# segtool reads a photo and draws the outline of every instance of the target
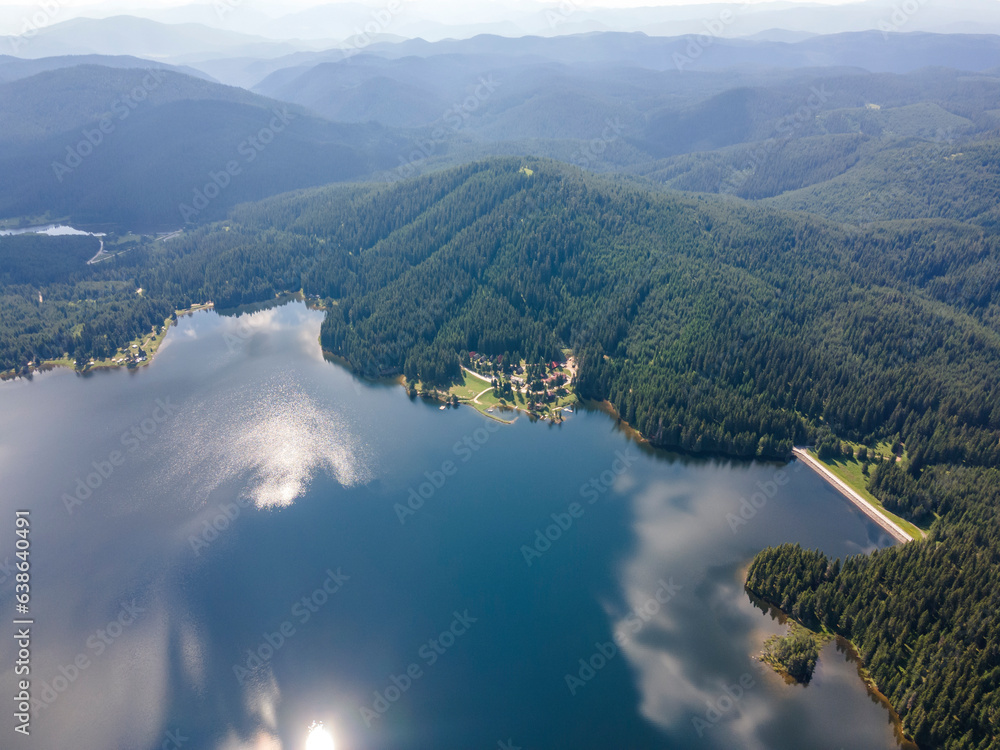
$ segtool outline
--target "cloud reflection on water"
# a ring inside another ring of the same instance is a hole
[[[692,717],[703,717],[708,705],[718,700],[726,680],[736,684],[740,675],[719,673],[713,664],[689,658],[702,649],[695,641],[723,625],[724,619],[739,615],[733,611],[717,612],[692,633],[691,617],[703,618],[706,606],[711,611],[732,601],[738,582],[715,580],[711,571],[691,568],[690,561],[705,557],[697,551],[723,544],[728,530],[720,521],[724,516],[722,505],[730,493],[721,485],[714,491],[683,481],[653,481],[633,493],[635,548],[621,569],[621,595],[626,612],[611,615],[613,632],[629,632],[628,613],[639,612],[651,601],[659,579],[675,582],[682,591],[645,620],[641,630],[623,643],[622,651],[631,668],[640,700],[638,710],[646,719],[672,735],[680,730],[682,735],[693,728]],[[766,747],[757,735],[758,728],[769,720],[771,712],[766,703],[747,696],[705,737],[697,739],[708,747],[736,746],[750,750]],[[754,671],[753,678],[759,682],[760,675]],[[700,502],[689,502],[696,495]]]
[[[245,494],[259,508],[286,507],[305,493],[316,474],[323,470],[345,487],[370,480],[371,474],[364,448],[345,419],[335,411],[321,406],[298,386],[290,375],[273,376],[268,383],[214,398],[192,409],[188,407],[173,436],[172,455],[165,483],[187,480],[195,485],[195,496],[203,500],[216,488],[230,481],[245,478]],[[227,414],[224,424],[211,419],[212,414]]]

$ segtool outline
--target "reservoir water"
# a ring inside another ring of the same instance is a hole
[[[31,692],[36,705],[29,742],[14,734],[10,702],[0,714],[2,747],[290,749],[304,749],[309,725],[322,720],[340,750],[414,750],[722,748],[844,750],[896,748],[889,712],[867,694],[852,662],[831,643],[809,687],[788,684],[753,658],[767,636],[784,628],[749,600],[741,576],[755,552],[772,543],[795,542],[839,556],[871,551],[892,541],[807,468],[687,458],[640,447],[603,412],[578,410],[563,425],[489,422],[471,408],[447,409],[410,399],[399,386],[367,383],[322,358],[317,339],[322,314],[295,303],[237,318],[205,312],[181,318],[148,368],[78,375],[62,368],[0,385],[0,563],[14,560],[14,510],[30,510],[32,578]],[[14,686],[12,637],[0,648],[3,692],[10,700]],[[12,631],[14,579],[0,569],[0,610]]]

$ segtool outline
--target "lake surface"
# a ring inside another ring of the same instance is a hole
[[[9,236],[30,233],[44,234],[51,236],[86,235],[100,237],[106,236],[105,233],[93,233],[82,230],[66,225],[49,224],[40,226],[12,229],[0,229],[0,236]]]
[[[511,426],[496,425],[469,408],[447,409],[410,399],[399,386],[366,383],[323,359],[317,341],[322,315],[297,302],[236,319],[205,311],[179,319],[148,368],[79,375],[60,369],[0,385],[0,561],[13,555],[13,510],[30,508],[32,523],[32,693],[38,704],[30,742],[14,735],[9,702],[0,717],[4,748],[305,748],[309,724],[321,719],[341,750],[644,748],[888,749],[896,747],[888,712],[868,696],[851,662],[832,645],[826,648],[811,686],[791,686],[753,659],[765,637],[784,628],[752,604],[742,587],[742,571],[761,547],[788,541],[843,557],[889,545],[888,537],[805,467],[684,458],[639,447],[603,413],[581,410],[559,426],[519,419]],[[6,638],[0,670],[5,694],[13,685],[13,658]],[[0,582],[0,608],[13,613],[13,579]]]

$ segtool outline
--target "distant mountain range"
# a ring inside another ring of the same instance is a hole
[[[0,183],[0,217],[67,216],[87,224],[166,228],[223,217],[234,204],[297,188],[347,180],[394,180],[488,156],[532,155],[570,162],[593,171],[619,171],[661,187],[734,195],[857,222],[924,214],[990,223],[997,212],[982,202],[997,194],[993,172],[976,168],[970,152],[990,158],[1000,125],[1000,36],[861,33],[782,40],[716,40],[693,58],[688,39],[617,33],[514,39],[489,35],[468,40],[375,42],[348,55],[341,49],[278,56],[221,58],[195,63],[202,71],[129,57],[69,56],[31,60],[0,56],[0,169],[16,178]],[[970,198],[959,206],[934,201],[935,179],[945,179]],[[217,84],[211,76],[256,80],[253,90]],[[227,184],[212,201],[196,197],[214,178]],[[275,113],[287,109],[292,119],[276,133],[267,133]],[[917,164],[899,164],[900,155],[937,152]],[[240,150],[261,131],[270,141],[245,153]],[[240,169],[231,181],[219,171],[231,161]],[[967,144],[966,156],[943,161]],[[197,198],[203,208],[181,212]]]
[[[535,56],[567,63],[595,63],[632,65],[659,70],[720,70],[750,66],[765,68],[791,68],[825,66],[851,66],[875,72],[906,72],[930,66],[939,66],[974,71],[996,67],[1000,59],[1000,37],[989,35],[968,35],[920,33],[895,33],[884,35],[876,30],[810,37],[794,43],[764,39],[729,39],[705,35],[700,38],[651,36],[645,33],[608,33],[565,36],[549,39],[538,37],[511,38],[496,36],[482,36],[466,40],[449,40],[431,43],[417,38],[396,44],[375,43],[365,51],[390,58],[470,53],[482,55]]]
[[[278,41],[295,40],[326,41],[349,38],[373,23],[380,32],[403,38],[462,39],[484,34],[550,36],[610,31],[627,32],[641,31],[654,36],[675,36],[706,33],[728,37],[753,37],[779,29],[800,34],[827,34],[868,30],[921,31],[948,33],[1000,33],[1000,7],[991,0],[955,0],[945,3],[916,2],[910,5],[892,0],[871,0],[834,4],[791,2],[784,0],[748,4],[741,2],[676,5],[641,5],[637,7],[606,7],[578,2],[536,2],[532,0],[506,0],[502,2],[443,2],[439,0],[408,0],[397,5],[385,1],[369,3],[351,1],[322,4],[307,8],[293,8],[274,2],[228,2],[224,0],[173,7],[130,9],[131,14],[165,24],[195,24],[232,33]],[[51,25],[80,16],[103,18],[121,14],[121,4],[105,3],[76,8],[59,6],[47,23]],[[37,6],[26,5],[0,9],[0,33],[20,34],[25,20],[39,11]]]
[[[437,42],[415,37],[398,25],[411,6],[392,2],[398,12],[348,3],[311,9],[300,14],[319,19],[308,27],[323,34],[305,39],[290,36],[279,39],[196,23],[162,23],[151,19],[120,15],[101,19],[77,18],[45,24],[28,34],[0,37],[0,55],[6,52],[19,58],[34,59],[81,55],[130,56],[177,65],[189,65],[225,83],[251,88],[282,69],[307,67],[326,62],[342,62],[360,52],[390,58],[466,55],[540,58],[566,63],[619,64],[659,70],[717,70],[752,67],[852,66],[875,72],[907,72],[931,65],[976,71],[1000,67],[1000,38],[983,33],[992,28],[988,11],[966,35],[920,32],[917,22],[938,11],[931,6],[919,6],[919,12],[891,22],[869,24],[869,31],[839,31],[838,24],[827,24],[822,35],[800,29],[779,28],[777,16],[759,28],[743,29],[744,20],[761,16],[760,10],[737,13],[729,6],[700,6],[701,25],[690,29],[675,25],[642,24],[637,32],[606,31],[599,25],[585,33],[568,34],[562,24],[557,22],[558,37],[539,29],[530,36],[515,36],[516,28],[466,38],[461,34]],[[820,14],[851,6],[792,8],[779,17],[788,21],[799,13]],[[334,12],[347,19],[341,24],[320,20]],[[1000,5],[993,3],[991,12],[997,17],[996,31],[1000,32]],[[634,10],[639,15],[655,9]]]
[[[233,204],[296,188],[361,178],[388,167],[412,149],[409,138],[378,125],[337,124],[308,114],[301,108],[165,69],[121,69],[87,65],[53,70],[0,85],[0,195],[0,216],[49,216],[86,224],[144,229],[167,229],[224,216]]]
[[[957,153],[963,144],[993,141],[1000,123],[994,104],[1000,100],[1000,79],[995,72],[970,73],[946,68],[925,68],[901,74],[834,65],[779,69],[748,65],[735,70],[661,70],[640,66],[659,40],[633,35],[634,47],[624,45],[625,35],[512,40],[487,38],[476,55],[470,50],[477,40],[431,44],[408,42],[390,47],[422,51],[422,56],[385,57],[365,53],[345,61],[293,66],[275,71],[254,88],[258,93],[295,103],[336,121],[381,124],[396,128],[440,127],[460,142],[449,150],[436,150],[415,166],[424,169],[455,163],[471,155],[526,154],[556,158],[596,171],[628,171],[673,188],[787,202],[788,206],[854,221],[906,216],[929,210],[927,188],[943,168],[959,193],[963,179],[987,200],[1000,180],[975,167],[975,159],[943,161],[944,151]],[[936,47],[944,58],[961,48],[968,52],[980,42],[985,51],[970,61],[977,66],[990,66],[997,41],[994,37],[960,38],[920,34],[898,38],[915,51]],[[808,45],[813,52],[851,41],[857,50],[878,48],[872,34],[820,37],[788,47]],[[933,214],[968,219],[988,211],[978,199],[962,207],[940,204]],[[908,166],[897,163],[899,154],[938,153]],[[615,60],[624,49],[633,59],[632,63]],[[822,198],[829,189],[837,192],[836,198]],[[502,54],[519,48],[526,54]],[[899,180],[905,172],[915,179]]]
[[[614,65],[662,71],[737,71],[815,67],[853,67],[875,72],[906,73],[926,67],[946,67],[975,72],[1000,67],[1000,37],[988,35],[951,35],[915,33],[883,35],[879,32],[858,32],[785,41],[772,38],[786,35],[773,32],[754,39],[655,37],[640,33],[596,33],[553,38],[535,37],[512,38],[493,35],[478,36],[472,39],[431,42],[420,39],[373,42],[360,48],[304,51],[272,58],[223,58],[195,61],[190,64],[225,83],[268,91],[321,64],[349,62],[356,66],[361,56],[401,59],[452,56],[455,61],[493,58],[493,66],[514,66],[546,61],[567,64]]]
[[[334,40],[310,44],[279,41],[193,23],[167,24],[133,16],[122,15],[101,19],[79,18],[43,25],[28,34],[0,37],[0,52],[27,58],[36,58],[67,55],[127,55],[172,62],[182,62],[186,59],[216,56],[244,56],[273,57],[308,48],[324,48],[334,45]]]
[[[0,54],[0,82],[7,82],[29,77],[45,71],[88,65],[97,65],[110,68],[154,68],[175,71],[199,78],[212,80],[208,74],[188,66],[176,66],[127,55],[69,55],[36,59],[26,59]]]

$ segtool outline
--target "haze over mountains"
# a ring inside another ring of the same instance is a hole
[[[874,31],[811,37],[795,42],[654,36],[615,32],[545,38],[488,36],[437,42],[416,39],[267,57],[246,57],[245,37],[229,31],[218,35],[234,55],[175,65],[124,54],[0,59],[0,167],[18,179],[0,183],[0,215],[63,217],[89,225],[171,230],[183,222],[222,218],[230,206],[292,189],[345,180],[393,180],[487,156],[521,154],[554,158],[596,171],[621,170],[665,187],[769,200],[843,219],[908,215],[926,181],[888,178],[897,151],[923,141],[931,150],[991,139],[999,125],[995,102],[1000,100],[1000,37],[987,35],[889,34]],[[29,42],[36,50],[60,38],[84,45],[71,29],[99,29],[108,48],[122,27],[157,32],[131,38],[123,52],[188,50],[217,33],[207,27],[167,26],[152,21],[118,17],[104,20],[74,20],[42,30]],[[971,175],[965,155],[959,162],[930,158],[908,167],[923,174],[947,168],[949,181],[976,186],[978,198],[958,212],[966,220],[989,214],[996,178],[988,171]],[[242,173],[201,211],[181,212],[233,160]],[[876,208],[856,206],[860,196],[889,184]],[[289,111],[288,131],[267,132],[276,112]],[[245,145],[260,132],[269,141],[256,147]],[[932,215],[951,216],[954,206],[940,206]],[[273,52],[285,44],[256,40]],[[964,153],[993,148],[988,142]]]
[[[42,14],[43,23],[38,23],[39,6],[29,4],[0,7],[0,34],[23,34],[26,23],[42,30],[78,17],[105,18],[127,14],[169,25],[188,25],[174,30],[207,47],[190,51],[201,53],[208,47],[236,44],[238,34],[310,46],[349,38],[375,21],[379,32],[398,38],[421,38],[433,41],[448,38],[468,38],[480,34],[549,36],[609,31],[640,31],[657,37],[707,33],[728,37],[777,36],[789,42],[807,35],[889,28],[896,31],[932,31],[944,33],[1000,33],[1000,9],[991,0],[961,0],[944,4],[914,0],[915,11],[888,0],[824,4],[797,2],[732,2],[616,7],[573,0],[561,3],[520,0],[509,2],[468,2],[424,0],[289,4],[251,0],[223,0],[170,7],[146,7],[107,2],[68,7],[57,5]],[[74,42],[83,45],[109,41],[99,27],[75,26],[82,37]],[[211,43],[193,24],[226,32]],[[53,37],[72,44],[62,29]]]
[[[86,65],[49,71],[0,85],[0,124],[0,169],[9,177],[0,184],[0,215],[62,215],[86,224],[126,226],[146,229],[175,227],[194,218],[222,217],[232,204],[304,186],[361,177],[392,165],[398,153],[405,153],[410,141],[375,124],[338,124],[310,115],[300,108],[173,71],[151,71]],[[193,214],[180,211],[209,183],[214,183],[221,194]]]
[[[0,186],[0,227],[34,228],[61,221],[102,236],[46,236],[33,231],[0,237],[0,375],[25,378],[56,362],[86,371],[129,354],[182,310],[211,303],[222,314],[302,294],[324,315],[319,343],[342,364],[371,377],[404,376],[414,399],[465,378],[461,366],[483,366],[500,408],[515,403],[531,418],[563,419],[540,377],[571,351],[579,367],[567,385],[577,397],[608,403],[654,447],[707,456],[787,461],[795,444],[864,464],[852,480],[907,521],[928,526],[929,538],[844,565],[790,547],[763,554],[750,578],[756,592],[799,622],[852,638],[868,670],[922,750],[995,750],[1000,728],[1000,555],[996,503],[1000,433],[1000,2],[717,3],[628,8],[565,3],[386,1],[289,6],[249,0],[170,7],[31,5],[0,10]],[[535,379],[516,402],[511,385],[516,369]]]

